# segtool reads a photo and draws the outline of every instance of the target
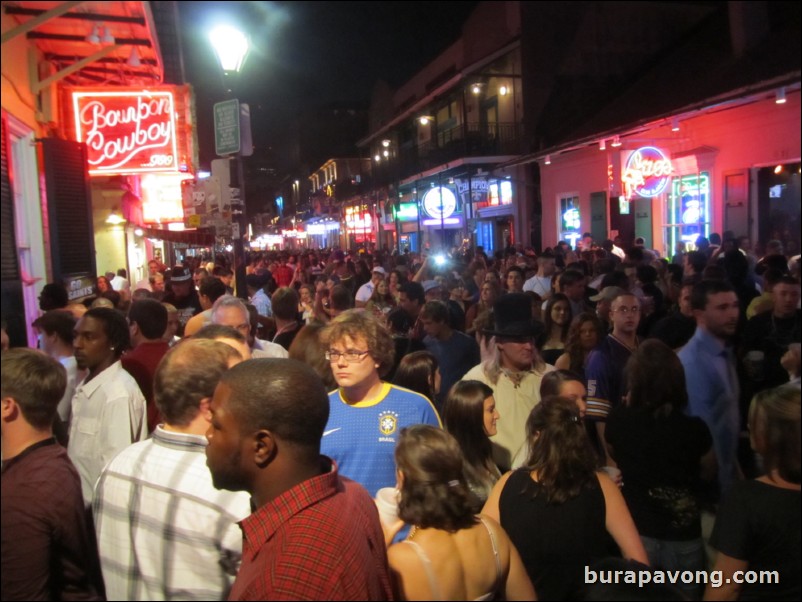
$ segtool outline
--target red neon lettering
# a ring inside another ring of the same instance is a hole
[[[173,121],[171,98],[135,96],[130,97],[114,97],[90,100],[80,109],[79,122],[84,128],[84,139],[89,151],[88,165],[106,172],[121,168],[153,167],[160,165],[172,165]],[[161,153],[148,154],[142,151],[162,149]],[[136,156],[142,152],[141,162]]]

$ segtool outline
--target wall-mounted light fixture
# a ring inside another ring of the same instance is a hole
[[[388,147],[390,146],[391,142],[389,139],[383,139],[381,143],[383,147],[387,148]]]
[[[622,144],[618,135],[615,135],[611,144],[611,146],[615,148],[620,147]]]
[[[107,25],[104,29],[104,34],[101,40],[102,44],[111,45],[115,44],[115,39],[111,32],[110,28]]]
[[[86,36],[85,41],[92,44],[100,44],[100,29],[99,25],[94,25],[89,34]]]
[[[428,115],[423,115],[418,118],[419,123],[424,126],[428,125],[432,120],[433,122],[433,117],[432,117]]]
[[[482,84],[479,83],[475,83],[471,85],[471,90],[474,95],[476,95],[480,94],[481,90]]]
[[[506,96],[508,94],[509,90],[507,86],[505,85],[503,85],[499,87],[499,95],[504,96]]]
[[[549,165],[551,164],[551,160],[550,155],[546,155],[544,163],[545,165]]]
[[[380,162],[381,158],[382,157],[378,154],[377,153],[374,157],[374,159],[376,162]]]
[[[120,215],[119,209],[115,207],[111,212],[107,218],[105,223],[112,225],[119,225],[125,222],[125,220],[121,214]]]
[[[139,52],[137,46],[132,46],[131,51],[128,58],[126,62],[128,66],[133,67],[141,67],[141,62]]]
[[[786,94],[785,87],[780,87],[776,92],[775,104],[782,104],[786,103]]]
[[[605,139],[601,139],[599,143],[599,150],[601,151],[605,151],[606,149],[606,141]]]

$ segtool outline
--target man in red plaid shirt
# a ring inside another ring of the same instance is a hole
[[[212,420],[208,434],[207,461],[216,488],[249,491],[256,511],[240,523],[244,540],[241,566],[228,600],[389,600],[393,598],[383,533],[375,504],[363,486],[338,475],[335,462],[319,453],[322,435],[328,419],[329,401],[322,382],[308,366],[290,359],[259,359],[241,363],[224,374],[211,403]]]

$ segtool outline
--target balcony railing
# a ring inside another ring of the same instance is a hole
[[[434,133],[432,139],[420,145],[399,149],[398,164],[399,174],[401,178],[433,168],[439,165],[465,157],[512,155],[523,153],[523,123],[467,123]]]

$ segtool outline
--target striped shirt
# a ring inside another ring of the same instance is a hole
[[[109,600],[220,600],[225,598],[236,574],[241,556],[242,540],[237,522],[250,513],[249,495],[216,490],[213,486],[205,455],[206,439],[202,436],[165,431],[160,424],[149,440],[132,445],[116,456],[103,471],[95,490],[94,512],[102,570]]]

